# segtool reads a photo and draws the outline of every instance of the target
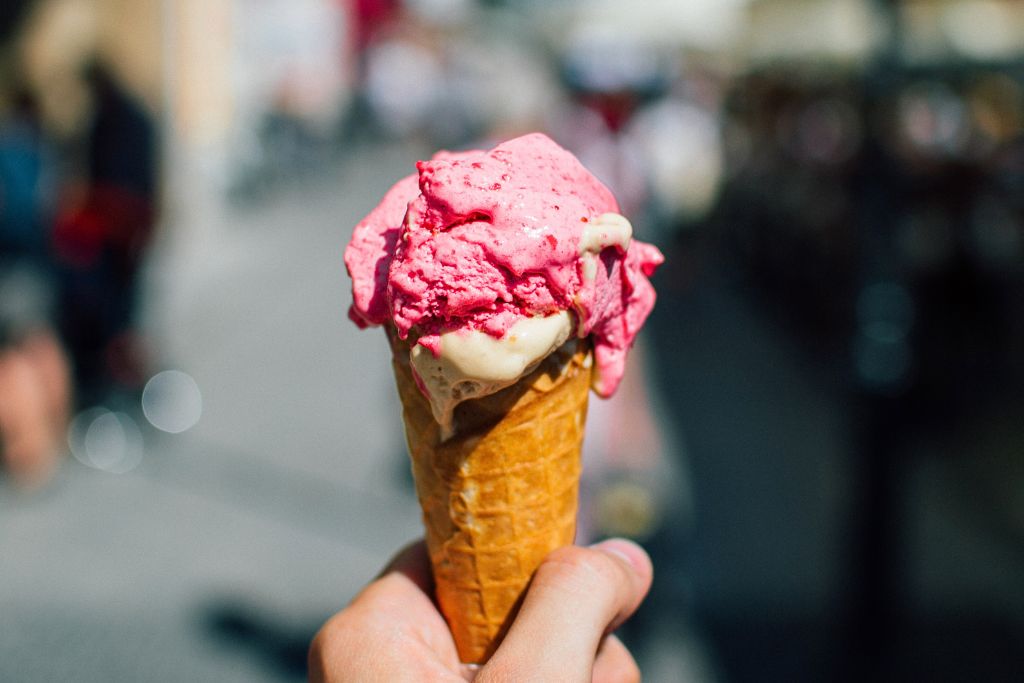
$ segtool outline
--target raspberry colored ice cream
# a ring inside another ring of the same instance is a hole
[[[508,141],[488,151],[441,153],[416,165],[418,173],[400,180],[373,211],[357,225],[345,253],[345,263],[353,282],[353,302],[349,316],[361,327],[391,323],[403,339],[412,331],[418,343],[437,356],[441,353],[441,335],[456,330],[476,331],[500,340],[519,321],[570,311],[577,335],[592,337],[598,374],[593,388],[602,396],[611,396],[621,379],[627,351],[654,304],[655,294],[648,278],[664,259],[657,247],[630,239],[629,223],[617,215],[619,207],[609,190],[566,151],[542,134],[533,134]]]

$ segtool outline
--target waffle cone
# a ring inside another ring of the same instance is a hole
[[[393,366],[401,401],[414,479],[423,514],[427,544],[433,567],[438,603],[453,633],[461,661],[482,664],[499,644],[536,567],[552,550],[573,543],[575,532],[581,450],[591,372],[590,350],[584,341],[572,340],[544,360],[537,368],[510,387],[491,395],[459,404],[455,411],[455,436],[443,441],[429,404],[416,385],[409,366],[408,342],[393,339]]]

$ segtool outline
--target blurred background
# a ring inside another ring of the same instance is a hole
[[[668,261],[654,279],[660,298],[617,398],[591,402],[580,539],[625,533],[645,543],[658,567],[653,595],[623,634],[650,681],[1024,681],[1024,3],[1013,0],[249,0],[4,0],[0,13],[0,681],[303,681],[309,638],[419,527],[383,334],[358,331],[344,318],[350,295],[340,255],[353,227],[393,183],[436,149],[482,146],[539,129],[569,148],[616,192],[639,237],[660,245]]]

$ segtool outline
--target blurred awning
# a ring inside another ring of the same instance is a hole
[[[872,0],[754,0],[747,8],[743,49],[748,60],[755,63],[780,59],[796,59],[814,57],[845,61],[859,62],[869,57],[885,38],[887,27]]]
[[[954,58],[981,61],[994,61],[1018,59],[1024,55],[1024,3],[1019,0],[907,0],[899,7],[904,28],[899,52],[907,62],[914,64],[945,61]]]
[[[893,34],[892,16],[882,11],[879,0],[752,0],[746,8],[741,46],[746,58],[753,63],[782,59],[821,58],[849,62],[861,62],[868,58],[887,41],[898,40],[897,47],[900,57],[908,63],[918,64],[956,59],[991,61],[1017,59],[1024,54],[1024,3],[1019,0],[903,0],[893,3],[893,11],[898,18],[899,34]]]
[[[713,51],[728,50],[738,36],[747,0],[644,0],[640,2],[623,2],[619,0],[584,0],[575,7],[574,16],[578,29],[582,31],[613,31],[631,40],[661,48],[691,47]]]

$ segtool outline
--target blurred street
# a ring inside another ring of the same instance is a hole
[[[401,542],[419,535],[419,511],[403,478],[404,449],[384,341],[372,332],[361,333],[344,318],[348,293],[340,253],[352,225],[369,209],[383,186],[409,166],[409,153],[371,155],[242,211],[232,212],[199,242],[163,243],[155,252],[146,307],[163,313],[149,324],[162,366],[184,370],[196,379],[203,396],[203,419],[181,436],[145,430],[145,460],[129,474],[117,475],[91,470],[70,457],[62,466],[56,482],[38,496],[3,490],[0,499],[0,681],[272,681],[304,678],[306,648],[314,630],[372,576]],[[199,226],[174,227],[164,234],[187,234]],[[205,215],[198,206],[172,215]]]

